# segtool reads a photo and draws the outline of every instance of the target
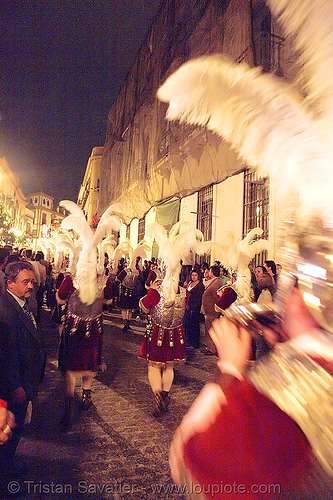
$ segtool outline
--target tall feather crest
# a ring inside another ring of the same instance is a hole
[[[141,240],[134,250],[133,251],[133,256],[131,264],[131,268],[133,272],[134,271],[136,262],[136,259],[139,257],[143,260],[147,259],[151,251],[151,247],[147,243],[145,240]]]
[[[95,244],[97,245],[101,242],[107,231],[109,229],[116,231],[119,231],[121,227],[121,221],[118,215],[116,215],[118,210],[120,206],[119,204],[115,205],[116,204],[109,206],[107,210],[103,213],[99,222],[94,236]]]
[[[65,229],[72,229],[78,234],[81,239],[83,244],[91,243],[93,238],[93,234],[91,229],[86,219],[84,214],[78,205],[73,202],[69,200],[63,200],[58,204],[63,207],[72,214],[68,216],[61,222],[61,227]]]
[[[180,260],[189,256],[191,252],[201,254],[206,253],[210,250],[210,246],[205,242],[202,234],[199,230],[191,228],[189,223],[185,222],[177,222],[171,229],[168,237],[166,230],[156,222],[151,224],[147,228],[147,235],[152,238],[155,238],[159,246],[159,251],[158,256],[166,267],[166,273],[162,285],[163,291],[169,301],[174,301],[177,291],[181,267]]]
[[[328,152],[331,148],[323,148],[322,138],[318,127],[302,107],[301,99],[292,88],[273,75],[262,74],[259,68],[251,68],[244,63],[236,65],[220,55],[213,55],[192,60],[186,63],[167,79],[158,91],[157,95],[160,100],[169,103],[167,119],[185,121],[191,124],[204,125],[228,141],[248,164],[271,176],[279,190],[278,195],[287,199],[295,196],[294,187],[296,185],[303,208],[309,210],[322,204],[333,206],[333,180],[331,174],[331,158]],[[330,180],[323,185],[322,178]]]
[[[119,260],[124,257],[128,256],[130,263],[129,261],[130,266],[133,260],[133,248],[129,239],[125,238],[125,239],[121,241],[117,247],[115,249],[113,257],[114,265],[115,270],[118,264]]]
[[[262,234],[263,230],[257,227],[253,229],[245,236],[243,240],[239,240],[234,233],[228,232],[223,235],[220,242],[214,244],[214,248],[224,266],[238,272],[237,273],[237,280],[234,285],[240,299],[248,301],[250,300],[251,285],[251,274],[248,265],[255,256],[257,254],[265,250],[272,250],[272,245],[267,239],[255,239]]]
[[[109,260],[109,261],[113,260],[114,253],[116,246],[117,246],[116,241],[112,236],[107,236],[109,237],[104,238],[101,243],[99,247],[99,262],[100,266],[103,262],[104,265],[104,254],[107,253]]]
[[[62,222],[61,227],[65,229],[71,229],[78,234],[82,243],[82,247],[76,265],[76,279],[78,286],[80,298],[83,303],[92,304],[98,295],[99,291],[97,275],[102,273],[103,269],[101,246],[97,249],[105,235],[107,229],[119,230],[122,223],[116,214],[119,210],[119,205],[110,206],[103,214],[96,229],[95,235],[92,231],[82,211],[75,203],[68,200],[63,200],[60,205],[69,211],[70,215],[65,218]],[[74,263],[75,254],[73,254],[73,261]]]
[[[268,4],[283,26],[287,35],[292,35],[296,50],[296,54],[299,58],[298,79],[306,98],[306,103],[311,109],[316,118],[324,121],[325,126],[331,133],[333,126],[333,15],[332,2],[325,0],[303,0],[298,2],[287,0],[268,0]]]
[[[231,262],[232,267],[237,270],[237,280],[234,285],[240,298],[246,301],[250,301],[251,289],[251,274],[248,265],[255,256],[257,254],[264,250],[272,250],[272,245],[268,240],[262,239],[255,240],[256,237],[262,234],[262,228],[254,228],[246,235],[244,239],[237,243],[233,253],[234,257]]]

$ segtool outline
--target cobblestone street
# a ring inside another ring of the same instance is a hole
[[[168,453],[173,434],[181,419],[204,384],[214,376],[216,361],[215,357],[207,357],[198,352],[184,364],[176,366],[174,383],[171,392],[170,413],[156,419],[151,415],[154,408],[153,398],[148,384],[146,363],[136,357],[144,332],[144,321],[133,320],[132,331],[125,333],[121,330],[122,323],[118,312],[105,314],[104,355],[107,369],[99,374],[93,384],[93,407],[84,413],[79,407],[80,387],[77,387],[78,400],[75,422],[69,433],[60,432],[60,421],[63,410],[63,379],[57,368],[57,352],[58,336],[46,312],[43,319],[48,356],[45,378],[38,397],[34,404],[32,422],[20,443],[18,451],[23,466],[22,474],[14,478],[4,478],[0,498],[25,499],[136,499],[181,499],[185,498],[173,485],[169,470]]]

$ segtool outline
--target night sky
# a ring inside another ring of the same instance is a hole
[[[0,80],[1,113],[0,132],[0,155],[5,156],[25,195],[41,189],[55,197],[55,203],[66,198],[76,201],[89,156],[93,147],[104,145],[107,115],[146,35],[162,0],[1,0],[0,13],[0,55],[1,59]]]

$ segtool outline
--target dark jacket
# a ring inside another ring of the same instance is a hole
[[[200,311],[202,303],[202,296],[205,290],[205,288],[201,280],[190,290],[191,291],[187,290],[186,305],[186,310],[188,310],[195,313],[200,313]]]
[[[0,319],[6,326],[0,330],[0,336],[2,356],[0,368],[0,397],[9,401],[13,390],[22,386],[26,393],[27,400],[32,400],[37,394],[39,385],[44,375],[45,361],[45,348],[41,334],[12,295],[6,291],[0,299]]]

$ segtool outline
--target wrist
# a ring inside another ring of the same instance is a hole
[[[220,369],[221,373],[231,375],[241,381],[245,380],[244,379],[242,374],[236,366],[231,362],[227,361],[219,360],[217,364],[219,369]]]

